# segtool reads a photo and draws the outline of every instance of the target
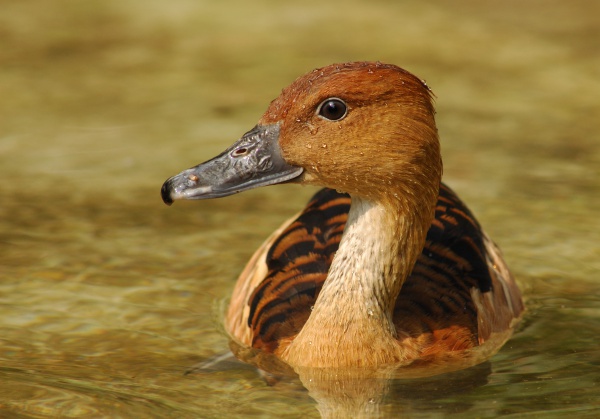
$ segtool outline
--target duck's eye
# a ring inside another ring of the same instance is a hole
[[[324,118],[329,120],[334,121],[340,120],[346,116],[347,112],[347,105],[341,100],[337,98],[329,98],[321,103],[318,109],[318,115]]]

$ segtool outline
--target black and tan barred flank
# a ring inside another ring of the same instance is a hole
[[[456,326],[468,329],[471,333],[473,346],[478,345],[477,311],[472,296],[473,289],[483,293],[492,291],[492,278],[488,264],[489,260],[481,228],[468,209],[449,187],[441,184],[434,220],[428,232],[425,246],[415,265],[411,274],[405,281],[395,307],[394,322],[399,330],[410,334],[413,330],[415,336],[426,330],[432,331]],[[303,328],[325,280],[334,255],[338,248],[347,219],[351,201],[350,196],[330,189],[323,189],[314,196],[305,210],[286,228],[269,249],[266,260],[269,273],[252,294],[248,302],[250,309],[247,321],[253,333],[253,347],[271,352],[276,349],[280,340],[293,337]]]

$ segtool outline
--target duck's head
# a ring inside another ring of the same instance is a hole
[[[367,62],[333,65],[315,70],[299,78],[282,91],[281,95],[273,101],[256,126],[220,155],[206,162],[182,172],[166,181],[161,190],[163,199],[168,205],[177,199],[203,199],[221,197],[256,187],[286,182],[292,182],[321,185],[370,199],[382,199],[391,195],[414,195],[423,192],[423,188],[437,192],[441,176],[441,161],[431,95],[426,83],[397,66]]]

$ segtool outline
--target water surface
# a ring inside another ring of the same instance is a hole
[[[159,189],[164,179],[219,152],[252,126],[279,90],[305,71],[334,62],[365,59],[396,63],[425,79],[437,95],[438,121],[445,161],[445,180],[462,196],[503,251],[526,295],[528,312],[515,337],[487,364],[446,378],[394,381],[372,411],[385,416],[431,417],[562,416],[592,417],[600,415],[600,225],[596,210],[600,205],[600,81],[597,76],[600,65],[600,4],[581,1],[430,2],[350,1],[341,13],[336,3],[260,1],[256,2],[138,1],[35,2],[31,0],[6,0],[0,9],[0,328],[0,414],[12,417],[34,418],[57,417],[320,417],[316,403],[296,380],[269,386],[252,368],[230,361],[205,374],[182,375],[191,365],[229,351],[221,324],[222,310],[245,261],[270,232],[304,205],[314,190],[291,185],[271,187],[215,201],[178,203],[170,208],[160,202]]]

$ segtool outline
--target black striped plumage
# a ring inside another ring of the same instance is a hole
[[[296,220],[290,224],[271,246],[267,254],[268,274],[253,293],[249,301],[250,309],[248,324],[254,331],[254,346],[273,351],[276,347],[279,339],[295,335],[301,329],[308,317],[325,279],[342,235],[350,205],[349,195],[338,193],[330,189],[323,189],[314,196],[309,204]]]
[[[473,345],[477,345],[477,313],[470,291],[475,288],[483,293],[492,290],[492,280],[488,266],[488,258],[481,228],[468,209],[448,187],[441,184],[434,220],[428,232],[425,246],[414,267],[412,273],[405,282],[396,303],[394,318],[396,326],[404,332],[417,335],[423,331],[457,326],[471,331]],[[314,196],[305,210],[282,233],[274,242],[267,253],[268,274],[254,291],[249,300],[250,311],[247,321],[253,333],[253,346],[271,352],[277,348],[279,340],[295,336],[305,323],[325,280],[334,255],[338,248],[346,221],[351,201],[349,196],[330,189],[323,189]]]

